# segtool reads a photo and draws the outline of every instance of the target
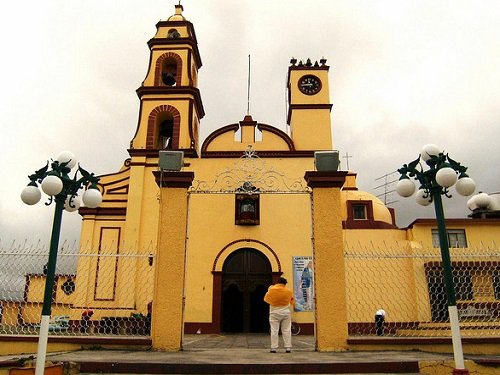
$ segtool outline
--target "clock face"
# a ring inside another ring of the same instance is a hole
[[[313,75],[305,75],[299,79],[298,86],[301,92],[307,95],[313,95],[319,92],[320,91],[322,86],[321,81],[319,78]]]

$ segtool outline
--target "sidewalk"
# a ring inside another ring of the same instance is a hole
[[[273,373],[290,374],[391,373],[415,373],[450,374],[453,369],[453,355],[422,352],[418,351],[326,352],[314,352],[314,336],[293,336],[293,352],[287,355],[282,348],[277,354],[269,353],[269,336],[264,334],[236,335],[184,335],[184,350],[176,352],[164,352],[148,350],[138,351],[118,349],[114,350],[104,349],[48,354],[47,359],[54,362],[72,363],[73,372],[90,373],[183,374],[269,374]],[[477,361],[486,359],[490,365],[481,369],[482,374],[500,374],[500,356],[489,356],[478,358],[469,358]],[[435,369],[440,368],[442,372],[422,371],[422,366]]]

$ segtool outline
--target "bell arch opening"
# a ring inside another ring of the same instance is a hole
[[[161,73],[162,81],[163,83],[168,86],[175,86],[177,82],[176,80],[178,67],[177,66],[177,60],[172,57],[168,57],[163,60],[162,67],[162,75]]]

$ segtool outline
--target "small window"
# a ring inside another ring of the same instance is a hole
[[[465,229],[451,229],[447,231],[448,244],[450,248],[467,248],[467,242],[465,233]],[[438,248],[440,247],[439,235],[439,231],[436,229],[432,229],[432,237],[433,247]]]
[[[353,209],[353,216],[354,220],[366,220],[367,218],[367,214],[366,205],[362,204],[354,204],[352,205]]]

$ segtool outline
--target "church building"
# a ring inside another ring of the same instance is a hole
[[[99,253],[97,258],[81,256],[77,267],[76,290],[71,315],[77,320],[84,310],[91,308],[94,313],[92,319],[152,312],[152,336],[154,348],[175,348],[182,333],[267,332],[268,305],[262,301],[267,288],[281,276],[287,278],[297,300],[296,318],[304,333],[348,336],[348,324],[370,324],[382,298],[388,302],[392,321],[431,321],[431,308],[428,296],[417,298],[413,290],[420,277],[425,282],[425,263],[416,265],[404,260],[404,271],[388,274],[386,281],[411,292],[402,294],[399,288],[386,290],[386,295],[361,296],[359,290],[346,288],[364,277],[378,284],[377,276],[364,273],[362,259],[346,272],[344,261],[345,243],[392,242],[411,253],[420,241],[432,241],[431,230],[436,226],[430,221],[417,221],[405,230],[395,226],[395,212],[372,194],[357,189],[355,172],[337,170],[338,158],[332,138],[329,68],[326,59],[290,60],[287,79],[287,133],[248,114],[230,124],[223,124],[203,141],[199,136],[205,111],[198,85],[198,74],[202,61],[193,24],[184,18],[182,5],[175,5],[175,15],[157,23],[157,32],[148,43],[150,54],[147,75],[137,91],[139,99],[139,120],[128,149],[129,156],[119,171],[101,176],[99,184],[104,200],[99,208],[82,208],[81,255]],[[132,270],[121,266],[131,254],[138,256],[134,261],[141,265]],[[363,300],[354,318],[348,306],[359,300]],[[464,228],[471,219],[456,219],[456,228]],[[331,326],[338,319],[346,328],[341,331]],[[468,237],[481,236],[489,230],[478,230]],[[166,334],[175,336],[172,342],[161,341]],[[496,218],[483,225],[499,226]]]

